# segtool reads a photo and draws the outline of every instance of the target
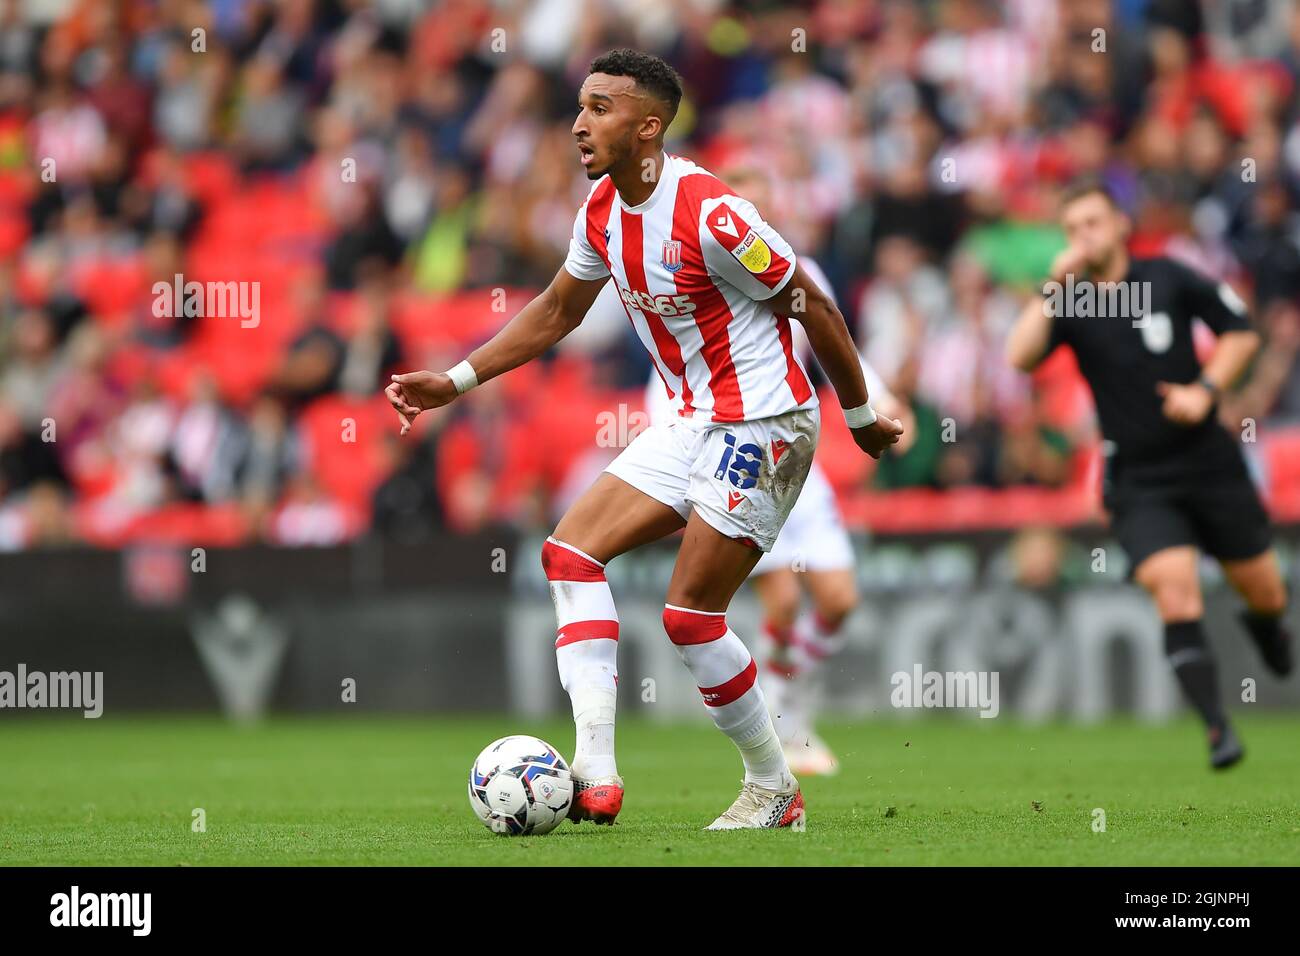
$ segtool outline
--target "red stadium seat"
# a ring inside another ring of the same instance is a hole
[[[391,406],[380,392],[373,397],[359,398],[337,395],[323,396],[303,410],[299,420],[302,435],[311,456],[310,469],[325,490],[348,506],[368,513],[370,496],[383,477],[383,455],[382,444],[386,432],[395,428]]]

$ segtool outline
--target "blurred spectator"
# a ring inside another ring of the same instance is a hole
[[[371,527],[376,534],[405,543],[415,543],[425,540],[444,526],[444,518],[436,487],[435,464],[438,457],[437,431],[427,430],[419,441],[404,441],[391,433],[385,436],[383,444],[388,476],[376,489],[371,501]]]
[[[286,499],[270,520],[270,539],[277,544],[293,547],[314,546],[324,547],[341,543],[349,534],[347,515],[339,503],[326,494],[310,472],[303,472],[293,479]]]
[[[205,374],[196,377],[191,387],[191,400],[178,414],[169,449],[186,498],[214,503],[224,502],[235,497],[237,478],[246,454],[253,454],[249,431],[241,419],[221,402],[216,381],[209,375]]]
[[[293,477],[306,469],[301,441],[291,429],[283,403],[272,396],[263,394],[253,405],[249,419],[247,432],[235,471],[234,492],[253,526],[260,527],[267,520],[286,487]]]
[[[566,252],[575,211],[589,192],[570,137],[575,92],[594,54],[627,43],[667,55],[687,82],[668,148],[716,169],[737,155],[770,170],[777,183],[768,217],[782,222],[795,249],[825,266],[859,345],[907,407],[914,443],[871,468],[832,467],[844,496],[875,488],[1034,485],[1081,490],[1096,446],[1077,408],[1078,376],[1067,361],[1039,378],[1040,394],[1001,363],[1001,341],[1025,290],[1039,282],[1062,240],[1054,220],[1061,185],[1081,172],[1102,176],[1132,215],[1135,254],[1175,254],[1242,292],[1269,341],[1245,390],[1222,401],[1224,421],[1300,422],[1300,99],[1300,9],[1288,0],[897,0],[657,4],[529,1],[509,6],[510,49],[489,55],[486,38],[504,9],[488,0],[447,3],[25,3],[0,0],[0,548],[73,540],[85,512],[128,534],[132,517],[184,503],[239,503],[252,535],[287,543],[326,544],[364,531],[411,538],[441,523],[465,531],[498,522],[537,526],[604,456],[564,430],[566,411],[638,396],[648,365],[630,323],[592,322],[565,340],[559,358],[480,389],[414,438],[379,437],[342,476],[309,459],[301,432],[337,403],[372,438],[369,407],[392,370],[469,352],[554,275]],[[159,308],[153,284],[177,278],[258,284],[262,313],[257,326]],[[792,51],[786,38],[807,26],[808,50]]]

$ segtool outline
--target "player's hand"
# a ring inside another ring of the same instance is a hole
[[[901,425],[903,430],[894,446],[894,453],[900,455],[906,454],[915,442],[916,428],[916,421],[915,416],[910,406],[892,395],[886,395],[881,397],[877,407],[877,413],[893,419]]]
[[[1056,255],[1049,270],[1049,277],[1056,282],[1064,284],[1068,275],[1072,274],[1080,278],[1086,270],[1086,257],[1083,249],[1076,246],[1068,246]]]
[[[1163,414],[1170,420],[1182,426],[1194,426],[1205,420],[1214,405],[1214,396],[1208,388],[1199,382],[1184,384],[1173,384],[1166,382],[1158,382],[1156,389],[1163,398]]]
[[[900,422],[878,414],[876,421],[868,426],[851,429],[851,433],[857,446],[874,459],[879,459],[886,448],[898,444],[904,429]]]
[[[414,420],[421,411],[437,408],[449,403],[459,396],[455,386],[448,374],[440,372],[420,371],[392,376],[392,382],[384,391],[390,402],[398,413],[401,424],[401,435],[405,435],[410,429]]]

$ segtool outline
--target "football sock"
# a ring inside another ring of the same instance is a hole
[[[1205,639],[1202,622],[1198,620],[1165,623],[1165,649],[1170,663],[1187,699],[1210,728],[1220,728],[1227,722],[1219,698],[1216,666]]]
[[[787,680],[796,676],[799,668],[794,654],[795,646],[794,632],[792,627],[777,624],[769,620],[765,620],[762,626],[763,640],[763,655],[766,668],[770,673]]]
[[[807,662],[806,666],[810,669],[814,668],[827,658],[839,652],[844,647],[845,637],[842,631],[842,621],[830,621],[812,609],[804,612],[796,622],[794,628],[794,636]]]
[[[789,785],[789,770],[757,679],[757,667],[745,645],[727,625],[724,612],[706,612],[666,605],[663,617],[665,630],[696,683],[708,712],[715,724],[738,747],[745,769],[745,781],[771,790],[781,790]]]
[[[1281,615],[1267,614],[1246,610],[1241,613],[1240,618],[1271,671],[1280,676],[1288,675],[1293,667],[1289,633],[1283,628]]]
[[[548,538],[542,549],[542,562],[549,584],[557,619],[556,659],[562,685],[570,696],[576,729],[576,748],[571,768],[574,777],[583,781],[617,774],[614,743],[617,678],[616,664],[619,621],[602,563],[567,544]]]

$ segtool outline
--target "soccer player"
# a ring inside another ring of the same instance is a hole
[[[859,603],[852,546],[825,473],[814,460],[800,495],[771,550],[761,557],[749,576],[763,610],[763,689],[791,771],[798,776],[838,773],[838,762],[827,744],[815,731],[817,678],[826,661],[844,647],[843,623]],[[762,211],[774,208],[771,174],[749,159],[729,163],[719,172],[729,187]],[[672,395],[653,371],[646,392],[646,407],[652,422],[669,421],[681,412],[681,397]],[[875,407],[881,414],[901,420],[904,411],[868,363],[862,359],[863,372]],[[828,279],[813,259],[801,255],[800,268],[834,302],[834,295]],[[811,349],[801,323],[792,327],[795,354],[806,366]],[[611,284],[602,291],[593,309],[622,308]],[[805,590],[812,606],[801,611]]]
[[[875,458],[898,439],[902,426],[872,410],[853,341],[837,308],[799,267],[788,244],[722,182],[688,160],[665,153],[662,142],[681,100],[680,78],[661,58],[618,49],[595,59],[580,91],[573,131],[581,163],[594,185],[576,217],[568,257],[548,288],[519,312],[497,335],[448,372],[422,371],[395,376],[387,391],[406,432],[419,412],[446,404],[470,388],[538,357],[579,324],[611,276],[630,320],[668,389],[682,397],[682,416],[644,429],[567,512],[543,547],[542,560],[557,612],[556,655],[561,682],[570,696],[577,731],[572,819],[613,823],[625,796],[614,753],[618,620],[604,566],[621,553],[685,528],[663,615],[665,630],[694,679],[713,722],[739,748],[745,779],[736,801],[709,826],[716,830],[788,826],[803,813],[803,798],[776,736],[749,652],[724,619],[729,602],[763,552],[770,549],[806,478],[819,433],[819,403],[793,350],[789,316],[797,314],[835,390],[857,445]]]
[[[1239,761],[1245,752],[1224,711],[1217,684],[1216,666],[1202,627],[1203,604],[1198,575],[1198,551],[1214,556],[1247,605],[1241,620],[1268,667],[1277,675],[1289,674],[1292,664],[1289,635],[1281,622],[1288,600],[1272,545],[1270,525],[1235,440],[1215,419],[1216,398],[1240,377],[1261,343],[1248,321],[1244,304],[1226,283],[1216,283],[1167,258],[1132,259],[1126,249],[1129,221],[1102,184],[1089,180],[1072,186],[1063,197],[1061,220],[1068,246],[1053,261],[1047,297],[1030,301],[1007,340],[1007,357],[1015,367],[1030,372],[1060,344],[1070,345],[1093,394],[1104,440],[1105,468],[1103,499],[1115,534],[1129,556],[1133,577],[1152,596],[1164,625],[1165,650],[1184,694],[1207,725],[1212,767],[1225,769]],[[1192,320],[1199,317],[1217,336],[1216,348],[1202,368],[1193,346]],[[1091,293],[1095,304],[1113,303],[1121,314],[1097,315],[1105,309],[1076,307]]]

